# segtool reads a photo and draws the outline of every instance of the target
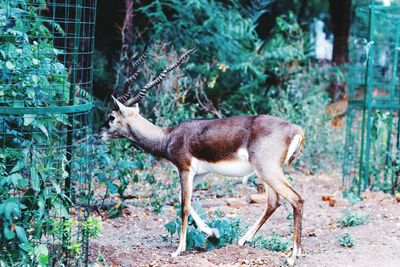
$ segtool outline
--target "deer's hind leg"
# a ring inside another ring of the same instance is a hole
[[[265,209],[262,214],[254,224],[246,233],[243,237],[239,239],[238,243],[239,245],[243,245],[251,240],[257,232],[273,213],[280,205],[279,202],[279,195],[273,190],[268,186],[266,188],[266,192],[268,195],[268,200],[267,205]]]
[[[297,256],[300,256],[301,252],[301,235],[302,227],[303,207],[304,201],[300,195],[296,192],[289,182],[284,176],[281,166],[272,164],[268,165],[255,164],[256,174],[266,183],[277,193],[284,198],[290,203],[293,208],[294,214],[294,228],[293,241],[294,239],[293,250],[291,256],[287,259],[288,265],[293,265],[295,260]]]

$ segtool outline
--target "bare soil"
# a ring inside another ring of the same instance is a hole
[[[293,174],[293,184],[306,201],[304,214],[302,255],[296,264],[298,266],[375,266],[383,267],[400,266],[400,204],[392,196],[377,192],[368,192],[364,194],[365,200],[352,206],[340,196],[340,175],[315,175]],[[117,266],[280,266],[285,265],[285,258],[290,252],[273,252],[268,250],[234,244],[208,252],[190,251],[183,253],[179,258],[171,258],[170,254],[177,248],[178,240],[164,241],[162,237],[168,235],[163,226],[167,222],[175,219],[176,213],[172,207],[166,207],[160,215],[151,214],[150,209],[130,205],[122,217],[114,219],[103,219],[104,230],[102,236],[92,241],[90,246],[91,250],[90,262],[98,266],[102,265],[95,262],[101,257],[105,259],[106,265]],[[239,216],[243,222],[249,225],[254,223],[263,210],[263,204],[246,204],[237,208],[226,205],[226,197],[219,198],[211,197],[203,192],[195,192],[195,197],[200,195],[200,200],[207,208],[210,215],[218,208],[231,217]],[[257,235],[270,236],[273,232],[287,239],[291,239],[290,222],[286,217],[292,208],[284,204],[277,210],[261,229]],[[337,220],[341,217],[346,208],[368,214],[369,218],[368,224],[340,229],[337,224]],[[356,241],[356,246],[352,248],[345,248],[337,245],[337,237],[348,231]],[[247,202],[249,195],[255,192],[253,187],[238,184],[235,196]],[[329,202],[321,200],[324,195],[333,196],[336,201],[334,206],[330,206]],[[240,180],[235,178],[230,186]]]

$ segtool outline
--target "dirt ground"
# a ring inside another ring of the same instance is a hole
[[[297,262],[296,266],[377,266],[381,267],[400,266],[400,204],[392,196],[381,193],[366,192],[364,201],[352,206],[346,201],[342,199],[339,186],[340,175],[315,175],[293,174],[294,186],[306,200],[304,214],[302,255]],[[152,214],[149,209],[134,206],[130,205],[123,217],[103,220],[104,227],[103,235],[90,243],[91,250],[90,261],[94,264],[99,257],[105,258],[106,265],[117,266],[280,266],[285,265],[285,258],[289,253],[276,252],[247,246],[229,245],[220,249],[207,252],[190,251],[183,253],[179,258],[171,258],[170,254],[176,249],[178,242],[163,241],[162,237],[168,234],[162,225],[175,218],[176,212],[168,207],[159,215]],[[207,199],[207,195],[202,192],[195,192],[194,197],[201,195],[200,202],[207,207],[210,214],[218,208],[231,217],[239,216],[242,221],[250,225],[254,223],[263,210],[263,204],[246,204],[238,208],[227,206],[227,197]],[[282,205],[263,226],[257,235],[263,235],[267,237],[274,233],[282,236],[286,239],[292,239],[287,214],[292,209],[287,205]],[[347,207],[369,215],[368,224],[340,229],[337,225],[337,221]],[[352,248],[345,248],[337,245],[337,236],[348,231],[356,241],[356,246]],[[236,197],[246,201],[250,194],[254,194],[255,188],[237,183]],[[333,195],[337,201],[332,208],[327,201],[322,201],[322,195]],[[235,183],[241,180],[235,178]]]

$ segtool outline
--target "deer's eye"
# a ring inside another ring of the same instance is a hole
[[[110,115],[109,118],[110,121],[112,121],[116,118],[114,116]]]

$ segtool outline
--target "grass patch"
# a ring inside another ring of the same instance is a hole
[[[216,211],[214,216],[210,220],[209,222],[206,222],[209,227],[218,229],[220,234],[220,238],[218,239],[214,237],[207,237],[207,235],[202,232],[198,230],[193,219],[189,216],[189,223],[187,233],[187,250],[193,249],[204,250],[208,251],[216,248],[220,248],[228,244],[231,244],[238,241],[239,237],[242,235],[240,219],[238,218],[232,218],[226,217],[224,213],[219,211]],[[172,239],[176,234],[179,238],[179,234],[181,225],[180,216],[180,207],[177,210],[177,216],[176,220],[168,222],[164,226],[167,231]],[[206,214],[205,210],[197,207],[196,210],[201,218],[204,220],[206,219],[205,213]],[[168,237],[164,237],[164,241],[168,239]]]
[[[350,248],[355,246],[356,245],[356,241],[355,240],[350,234],[350,233],[347,232],[342,235],[339,236],[337,240],[338,244],[343,247],[347,247]]]
[[[263,249],[267,249],[273,251],[278,251],[283,252],[287,251],[290,247],[290,242],[286,240],[284,240],[281,236],[274,234],[270,237],[266,238],[262,236],[258,236],[254,241],[250,242],[250,245],[256,247]]]
[[[354,227],[359,225],[366,224],[368,221],[368,215],[363,213],[359,213],[351,211],[348,209],[346,209],[345,213],[340,217],[338,221],[338,225],[340,228],[347,227]]]

